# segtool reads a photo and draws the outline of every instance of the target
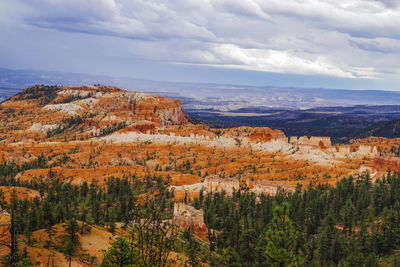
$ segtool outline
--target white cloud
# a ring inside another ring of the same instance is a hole
[[[396,8],[389,8],[378,1],[349,0],[345,1],[323,0],[287,1],[272,0],[264,1],[258,0],[262,5],[263,10],[271,13],[291,17],[294,19],[299,19],[306,20],[306,23],[310,23],[314,27],[319,27],[328,30],[337,30],[355,36],[378,37],[400,38],[400,29],[398,26],[400,22],[400,9]]]
[[[344,1],[326,0],[174,0],[167,1],[153,0],[19,0],[6,0],[0,3],[0,23],[16,23],[60,31],[76,32],[125,38],[131,40],[132,48],[128,52],[145,59],[187,64],[194,64],[270,72],[304,74],[312,74],[351,78],[383,78],[398,74],[400,27],[400,9],[395,0],[348,0]]]
[[[315,74],[333,76],[345,78],[354,78],[354,76],[351,72],[345,71],[329,63],[321,55],[311,60],[304,57],[300,57],[292,55],[285,51],[281,51],[266,49],[244,49],[231,44],[226,44],[224,45],[216,45],[212,50],[216,55],[213,59],[217,58],[216,62],[209,62],[212,63],[216,63],[226,67],[237,68],[249,70],[284,73],[307,74]]]

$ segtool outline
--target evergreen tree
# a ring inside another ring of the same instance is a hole
[[[70,219],[64,226],[64,228],[67,234],[68,241],[72,242],[73,244],[77,244],[79,241],[77,234],[79,230],[79,226],[76,220],[74,219]]]
[[[229,247],[224,251],[223,256],[223,266],[241,267],[242,265],[240,262],[240,258],[236,251],[231,247]]]
[[[335,223],[332,212],[327,215],[327,216],[324,221],[324,226],[323,224],[319,240],[319,258],[320,262],[324,265],[329,265],[327,264],[333,260],[334,260],[334,253],[333,249],[335,248],[333,245],[333,241],[335,237],[335,233],[336,231],[335,227]],[[339,253],[336,250],[335,253]]]
[[[185,230],[183,233],[182,238],[185,242],[184,247],[184,252],[188,258],[188,260],[184,263],[189,265],[190,266],[200,266],[199,260],[198,257],[198,253],[200,248],[200,244],[199,243],[192,235],[189,230]]]
[[[254,261],[254,254],[256,239],[256,234],[254,230],[250,229],[251,230],[245,230],[240,237],[238,243],[239,241],[239,247],[238,247],[240,259],[243,264],[249,266],[250,264],[251,266]]]
[[[106,253],[105,252],[103,263],[99,266],[104,267],[121,267],[136,266],[135,264],[137,255],[135,250],[134,255],[134,257],[131,257],[132,243],[131,245],[125,237],[118,237],[112,244],[111,246]]]
[[[272,220],[266,233],[267,244],[266,251],[266,257],[268,264],[274,267],[299,266],[302,260],[300,256],[295,254],[296,243],[297,235],[296,230],[292,222],[289,217],[289,206],[288,202],[285,202],[280,206],[275,207]]]
[[[353,227],[354,226],[355,214],[355,208],[350,198],[346,202],[345,207],[344,205],[342,214],[343,226],[343,230],[349,237],[352,233]]]
[[[68,261],[69,267],[71,267],[72,259],[74,255],[75,257],[76,251],[76,246],[72,241],[68,241],[64,248],[64,251],[65,257]]]

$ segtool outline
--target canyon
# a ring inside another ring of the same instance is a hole
[[[292,192],[299,186],[304,188],[311,184],[335,185],[341,178],[366,173],[374,180],[383,176],[389,168],[395,171],[400,169],[400,139],[374,138],[357,139],[345,144],[334,144],[328,136],[286,136],[284,132],[264,127],[241,127],[218,129],[195,121],[182,110],[181,101],[151,94],[125,91],[115,87],[98,85],[77,87],[35,86],[28,88],[0,104],[0,158],[4,164],[21,166],[14,178],[22,183],[48,183],[57,178],[61,182],[75,185],[90,184],[104,188],[110,178],[133,177],[142,181],[157,177],[167,182],[174,200],[173,222],[180,227],[188,229],[203,240],[207,240],[202,210],[197,210],[188,203],[201,195],[225,192],[228,196],[239,190],[246,190],[257,195],[274,195],[281,191]],[[15,187],[17,198],[32,201],[40,196],[38,191]],[[10,189],[0,187],[5,201],[10,201]],[[148,191],[141,197],[150,197],[158,192]],[[0,217],[8,218],[6,214]]]
[[[133,174],[142,178],[150,173],[171,178],[171,184],[179,198],[183,191],[196,195],[201,187],[209,188],[207,184],[210,180],[219,177],[218,187],[228,192],[233,188],[230,179],[240,180],[251,188],[260,181],[268,181],[275,189],[279,185],[284,185],[290,188],[299,183],[305,185],[311,181],[333,184],[343,176],[369,171],[372,177],[377,177],[386,171],[387,164],[375,164],[392,160],[396,157],[384,148],[392,141],[388,139],[377,139],[338,145],[332,145],[329,137],[286,136],[282,131],[263,127],[241,127],[222,129],[212,128],[204,124],[193,124],[190,117],[183,111],[179,100],[137,92],[128,92],[115,87],[103,86],[73,87],[56,87],[34,86],[23,91],[0,105],[0,132],[1,158],[20,164],[36,160],[41,155],[46,155],[48,162],[54,165],[52,171],[60,174],[74,184],[96,181],[101,184],[109,176],[121,177],[127,174]],[[16,177],[24,181],[51,179],[48,169],[39,169],[21,171]],[[257,185],[257,193],[271,192],[271,188]]]

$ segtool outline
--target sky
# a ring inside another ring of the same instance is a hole
[[[97,74],[179,82],[196,82],[331,88],[400,90],[400,1],[393,0],[225,0],[126,0],[0,0],[0,67],[16,69],[36,69]]]

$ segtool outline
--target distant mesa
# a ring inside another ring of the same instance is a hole
[[[163,97],[151,94],[123,90],[110,86],[82,86],[78,87],[66,86],[50,86],[36,85],[26,89],[1,104],[0,108],[10,117],[16,118],[9,121],[7,125],[16,130],[32,132],[32,136],[35,132],[50,136],[58,135],[69,136],[73,135],[81,140],[97,136],[102,136],[128,127],[132,130],[147,132],[163,126],[188,124],[191,118],[183,111],[180,100]]]

